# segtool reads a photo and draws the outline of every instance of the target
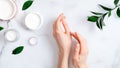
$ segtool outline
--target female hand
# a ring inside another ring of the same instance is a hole
[[[72,38],[71,40],[70,30],[65,20],[65,17],[62,13],[57,19],[53,26],[53,34],[57,42],[59,47],[59,51],[61,52],[65,52],[65,53],[69,54],[72,44]],[[65,32],[62,30],[61,25],[63,25]]]
[[[70,50],[72,45],[72,41],[70,33],[70,30],[65,20],[65,17],[62,13],[57,19],[53,26],[53,34],[58,44],[59,50],[59,57],[58,68],[68,68],[68,60],[70,52]],[[63,25],[65,32],[62,30],[61,25]]]
[[[81,35],[75,32],[75,33],[72,34],[73,36],[77,41],[77,43],[74,48],[74,52],[72,60],[73,64],[74,67],[77,68],[87,68],[87,63],[86,62],[88,54],[88,49],[86,41]]]

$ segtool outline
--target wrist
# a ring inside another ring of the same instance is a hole
[[[59,54],[66,55],[68,55],[69,57],[70,51],[71,48],[59,48]]]
[[[76,68],[88,68],[87,65],[88,64],[77,64],[73,66]]]
[[[81,63],[79,67],[82,68],[88,68],[86,63],[82,64]]]
[[[60,50],[59,55],[59,59],[58,64],[58,68],[68,68],[68,60],[69,56],[70,55],[66,54],[67,53],[62,51],[62,53]]]
[[[62,50],[63,51],[59,50],[59,57],[66,58],[70,57],[69,56],[69,52]]]

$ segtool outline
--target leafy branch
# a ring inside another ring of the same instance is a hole
[[[114,3],[115,7],[114,8],[110,8],[102,5],[100,3],[99,5],[103,10],[108,11],[104,13],[96,12],[91,11],[92,14],[95,14],[92,16],[88,16],[88,21],[95,22],[97,27],[101,30],[102,30],[105,25],[104,20],[104,19],[107,14],[109,18],[111,16],[111,12],[115,9],[117,9],[116,13],[119,18],[120,16],[120,6],[119,8],[120,5],[118,5],[119,1],[120,0],[114,0]]]

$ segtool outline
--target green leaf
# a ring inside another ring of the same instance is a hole
[[[118,8],[116,13],[119,18],[120,16],[120,8]]]
[[[90,16],[89,18],[88,16],[88,21],[95,22],[97,21],[99,17],[97,16]]]
[[[100,17],[98,21],[96,23],[97,26],[101,31],[103,28],[104,25],[105,27],[104,18],[106,14],[104,14],[104,15]]]
[[[94,12],[92,11],[90,12],[96,15],[102,15],[104,13]]]
[[[105,26],[104,19],[107,14],[106,12],[105,14],[103,14],[102,18],[101,16],[102,22],[102,26]]]
[[[100,21],[100,28],[103,29],[103,22],[104,24],[103,20],[105,19],[101,18],[100,19],[99,23]]]
[[[111,11],[108,12],[108,17],[112,16],[111,15]]]
[[[0,26],[0,30],[1,32],[4,28]]]
[[[24,47],[25,46],[20,46],[16,48],[15,48],[12,53],[13,54],[15,55],[21,53],[23,51]]]
[[[33,1],[34,0],[30,0],[26,1],[23,5],[22,10],[26,10],[27,9],[32,5]]]
[[[103,26],[106,26],[105,22],[103,20]]]
[[[103,9],[107,11],[111,11],[112,9],[105,6],[99,4],[99,6]]]
[[[106,13],[104,14],[103,14],[102,18],[106,18],[104,17],[108,14]]]
[[[114,0],[115,7],[116,5],[117,7],[117,5],[119,2],[119,0]]]
[[[101,20],[100,20],[96,22],[97,27],[101,30],[103,29],[102,22]]]
[[[97,20],[96,24],[99,29],[101,29],[100,22],[98,21]]]

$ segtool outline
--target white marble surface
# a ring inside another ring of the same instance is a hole
[[[103,10],[98,7],[97,8],[97,4],[102,4],[106,5],[110,7],[113,7],[113,0],[34,0],[34,2],[33,4],[28,10],[24,11],[21,10],[22,6],[25,1],[26,0],[16,0],[17,5],[19,9],[18,8],[19,11],[17,15],[10,23],[10,29],[14,29],[18,31],[20,35],[19,40],[16,42],[12,43],[6,42],[8,43],[4,44],[3,35],[4,31],[0,32],[0,47],[5,46],[5,48],[0,58],[0,68],[57,68],[57,64],[58,58],[57,60],[58,54],[58,50],[57,45],[52,35],[52,25],[58,15],[62,12],[66,15],[68,23],[69,26],[72,31],[76,31],[80,33],[87,39],[88,43],[89,51],[88,62],[89,68],[120,68],[120,40],[119,42],[120,34],[120,30],[119,32],[120,26],[120,20],[115,14],[115,12],[113,12],[111,17],[108,20],[106,17],[106,26],[103,31],[101,31],[97,28],[95,24],[87,21],[87,16],[91,15],[92,14],[88,11],[94,10],[95,11],[102,11],[103,13]],[[41,29],[36,31],[30,31],[26,29],[25,28],[23,25],[26,14],[30,12],[38,12],[42,15],[44,20],[43,25]],[[11,53],[13,49],[20,45],[24,45],[25,47],[24,51],[21,54],[17,55],[12,55]],[[33,36],[34,36],[38,37],[39,41],[39,44],[35,46],[30,46],[28,43],[28,39]],[[0,24],[6,27],[6,24],[2,22]],[[71,61],[70,62],[70,68],[72,68]]]

